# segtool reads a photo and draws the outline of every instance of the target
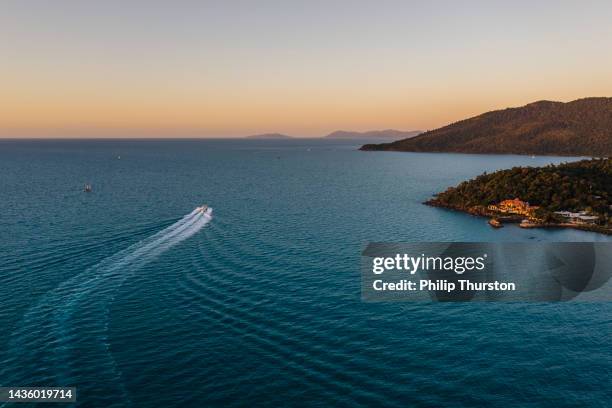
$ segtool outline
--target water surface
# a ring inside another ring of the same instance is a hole
[[[609,344],[612,325],[610,304],[373,304],[360,302],[359,253],[368,241],[591,241],[611,238],[575,230],[523,230],[512,226],[494,231],[484,219],[421,205],[434,193],[480,173],[520,165],[543,165],[572,159],[545,157],[359,152],[355,141],[292,140],[66,141],[0,141],[0,243],[0,321],[2,325],[0,385],[53,385],[78,386],[80,406],[243,406],[247,405],[430,406],[516,405],[521,406],[607,406],[612,392],[609,377],[612,366]],[[189,218],[189,213],[204,201],[215,209],[211,223]],[[82,191],[84,182],[94,185],[90,195]]]

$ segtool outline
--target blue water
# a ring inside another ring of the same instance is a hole
[[[405,407],[520,406],[531,407],[608,406],[612,397],[610,340],[612,331],[612,305],[604,303],[496,304],[363,303],[360,299],[360,251],[368,241],[595,241],[611,237],[573,230],[524,230],[510,226],[498,231],[490,228],[485,220],[420,204],[434,193],[480,173],[518,165],[539,165],[562,162],[568,158],[363,152],[357,151],[358,142],[314,140],[67,141],[0,141],[0,385],[77,386],[79,407],[137,406],[392,406]],[[215,209],[211,222],[190,212],[204,201]],[[81,192],[84,182],[93,184],[92,194]]]

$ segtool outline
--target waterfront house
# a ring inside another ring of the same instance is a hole
[[[556,211],[555,214],[560,216],[568,222],[576,224],[595,224],[600,218],[597,216],[588,215],[585,211],[578,212],[562,211]]]
[[[536,206],[531,206],[529,202],[523,201],[518,198],[501,201],[498,205],[492,204],[487,207],[490,211],[500,212],[502,213],[522,215],[528,217],[534,217],[535,211],[540,207]]]

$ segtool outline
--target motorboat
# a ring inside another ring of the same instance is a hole
[[[488,221],[488,222],[490,226],[491,226],[494,228],[502,228],[503,226],[503,225],[498,219],[492,218]]]
[[[204,215],[211,215],[212,213],[212,208],[205,204],[201,205],[203,206],[196,207],[196,211]]]

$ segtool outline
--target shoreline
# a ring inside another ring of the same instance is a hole
[[[542,228],[559,229],[568,228],[580,230],[590,232],[599,233],[605,235],[612,235],[612,230],[598,225],[584,224],[560,223],[535,223],[529,222],[527,223],[521,223],[519,226],[526,229]]]
[[[587,154],[575,154],[555,152],[538,153],[500,152],[481,152],[442,150],[406,150],[382,148],[370,148],[369,146],[375,144],[364,144],[357,150],[368,152],[416,153],[435,154],[449,154],[472,155],[512,156],[526,156],[535,158],[540,157],[576,158],[577,160],[599,158],[608,158],[611,157],[607,155]]]
[[[530,229],[542,228],[555,229],[559,229],[568,228],[597,233],[605,235],[612,235],[612,229],[597,225],[587,224],[559,223],[536,223],[528,220],[522,216],[514,215],[500,215],[479,207],[470,207],[466,208],[444,205],[432,199],[422,203],[432,207],[442,208],[471,215],[472,216],[499,220],[499,227],[493,228],[500,228],[506,223],[510,223],[519,224],[519,228]]]

